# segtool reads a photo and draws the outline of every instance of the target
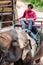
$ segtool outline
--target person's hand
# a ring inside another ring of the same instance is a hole
[[[26,19],[27,21],[31,20],[34,21],[32,18],[28,18],[30,19]]]
[[[20,19],[16,18],[15,21],[18,21]]]

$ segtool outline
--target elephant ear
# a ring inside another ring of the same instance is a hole
[[[9,48],[12,40],[12,37],[9,35],[5,33],[1,33],[0,36],[0,45],[6,48],[7,50]]]

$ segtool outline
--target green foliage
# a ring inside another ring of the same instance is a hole
[[[38,7],[42,5],[38,2],[37,5],[35,2],[35,6]]]
[[[36,6],[34,7],[38,7],[43,6],[43,2],[42,4],[41,0],[23,0],[26,2],[30,2]]]
[[[34,0],[29,0],[30,2],[34,4],[36,1]]]
[[[29,0],[24,0],[24,2],[29,2]]]

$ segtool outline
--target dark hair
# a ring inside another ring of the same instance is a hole
[[[32,4],[28,4],[28,7],[32,7],[30,8],[33,9],[33,5]]]

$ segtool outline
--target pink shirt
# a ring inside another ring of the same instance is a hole
[[[30,11],[26,10],[25,11],[22,17],[21,17],[18,19],[24,18],[28,19],[33,18],[31,19],[36,20],[36,13],[34,11]]]

